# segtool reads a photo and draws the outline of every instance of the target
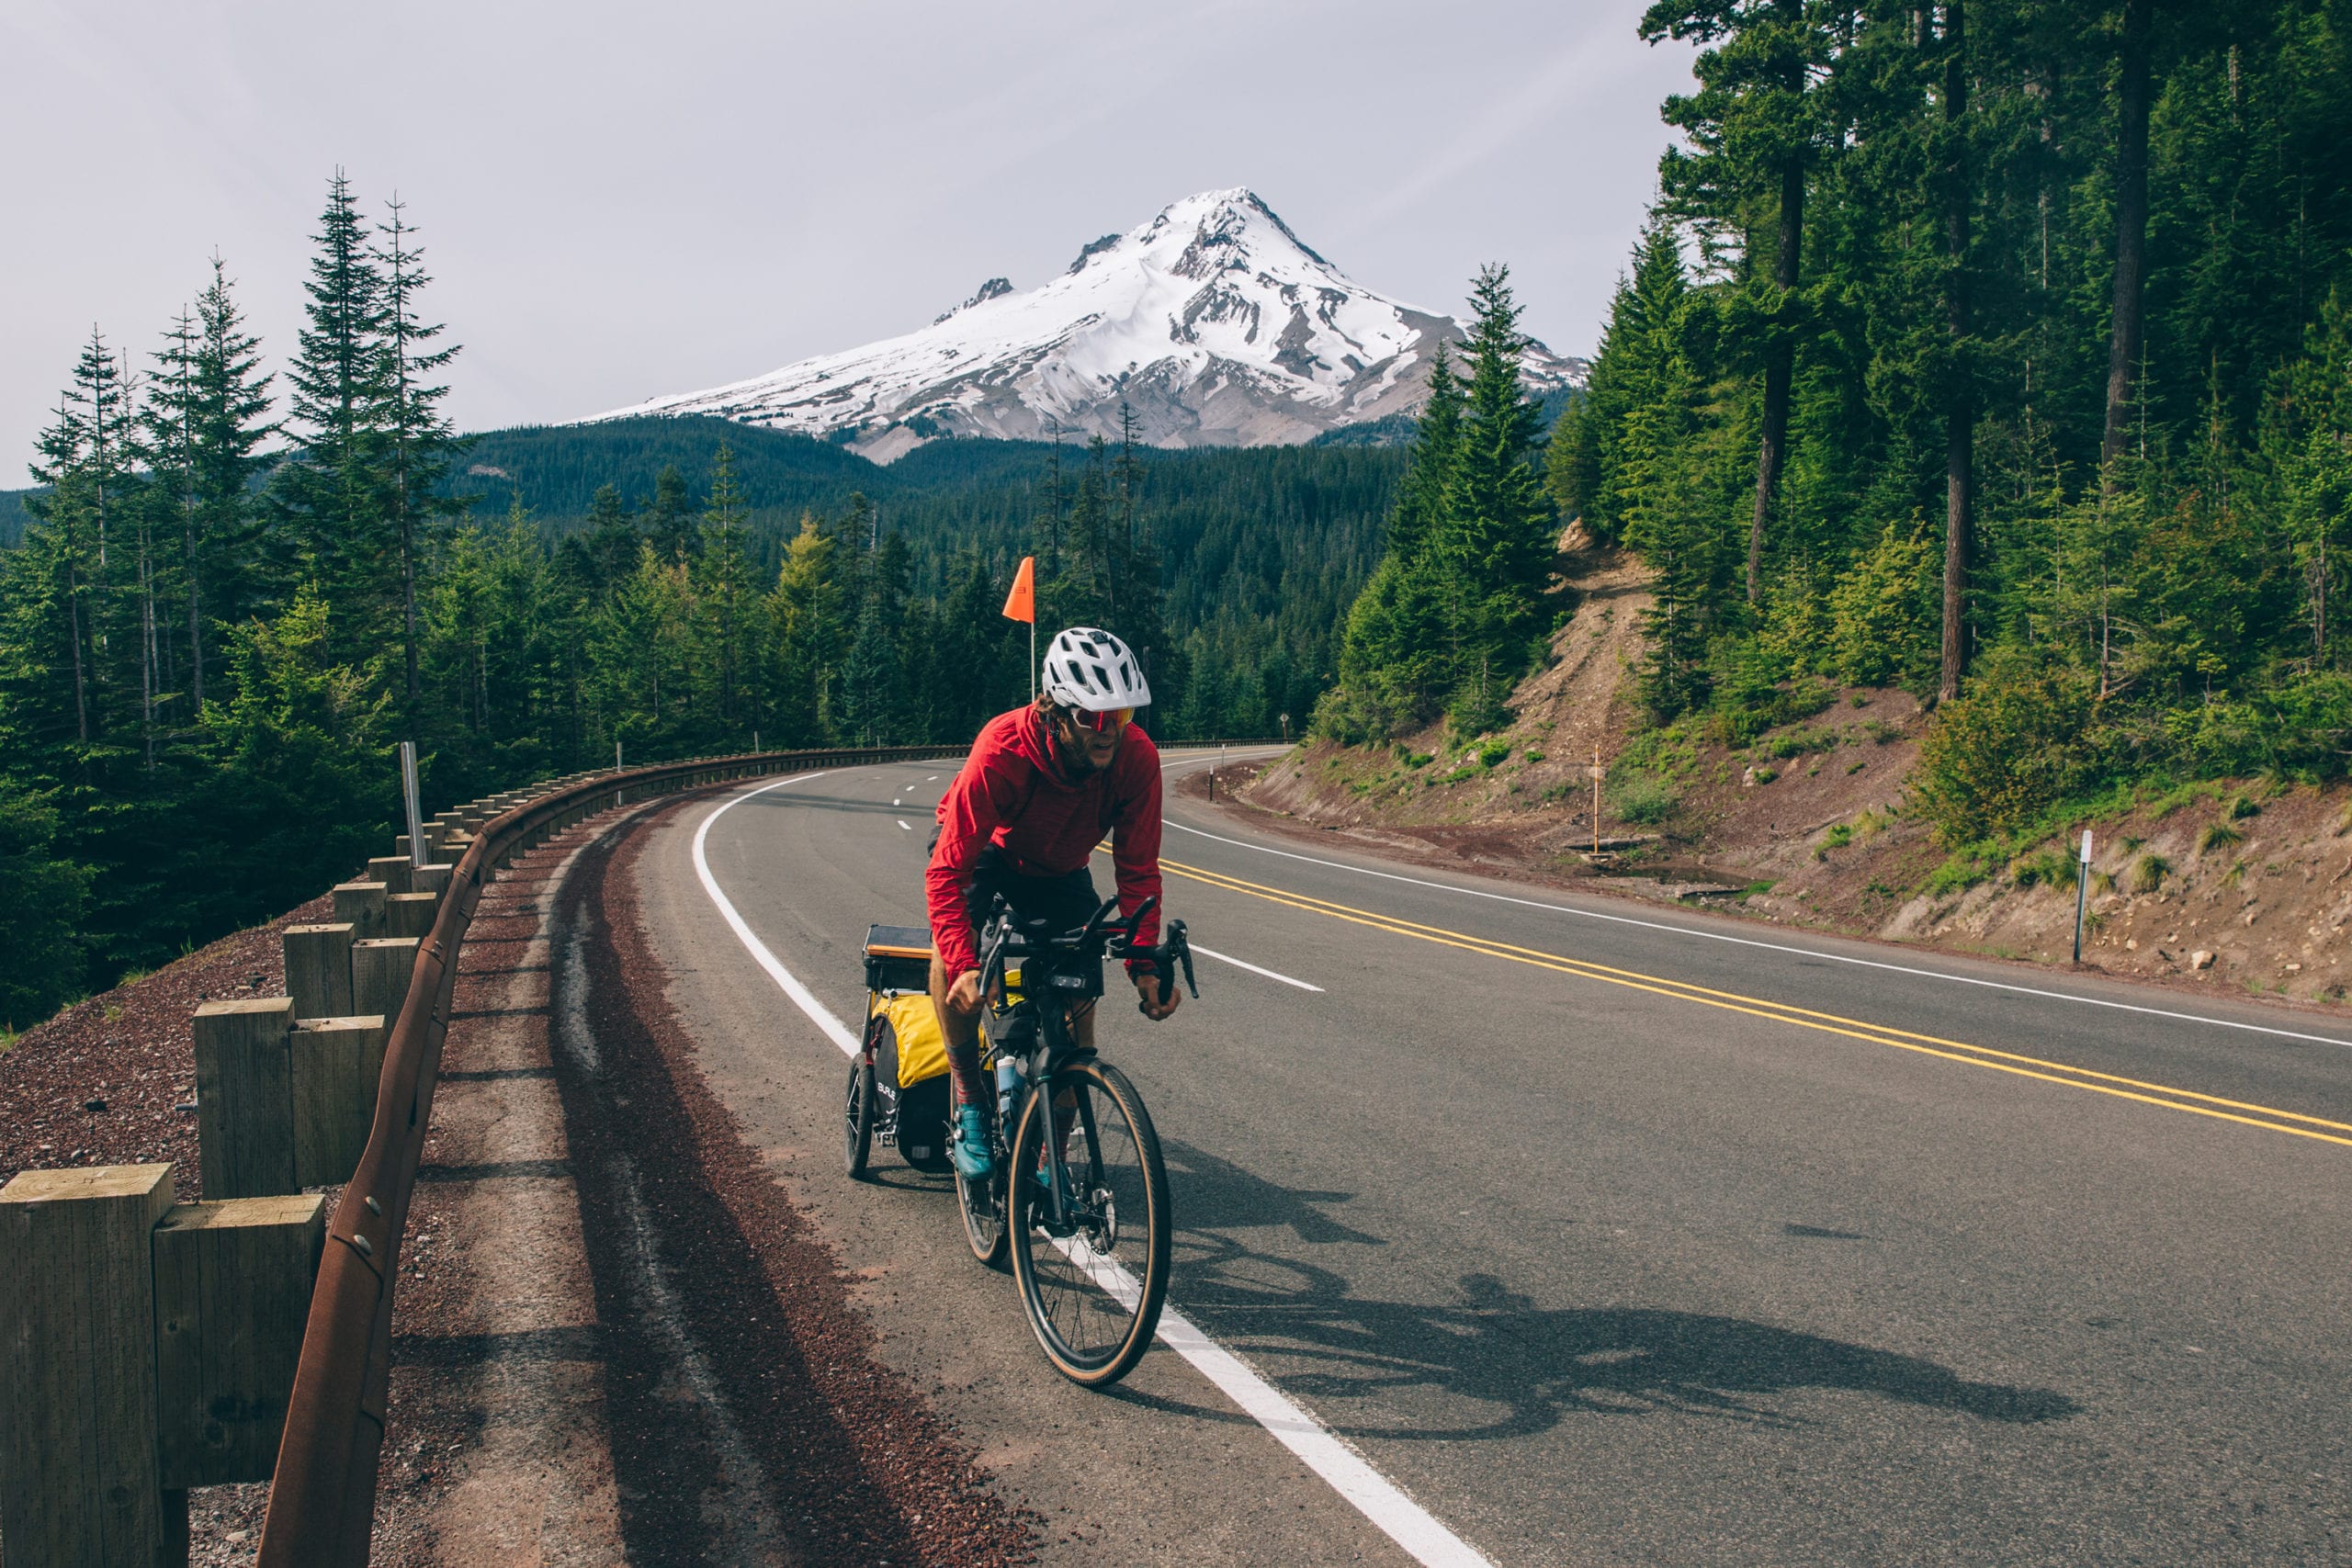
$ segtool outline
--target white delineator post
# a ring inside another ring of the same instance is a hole
[[[2080,964],[2082,941],[2086,908],[2087,875],[2092,855],[2093,837],[2090,829],[2085,829],[2079,851],[2077,886],[2077,908],[2074,938],[2074,964]]]

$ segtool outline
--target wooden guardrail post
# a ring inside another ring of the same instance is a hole
[[[325,1233],[323,1195],[291,1195],[172,1206],[152,1233],[158,1480],[168,1493],[197,1486],[267,1480],[273,1472]]]
[[[324,1235],[324,1200],[315,1194],[175,1205],[168,1164],[22,1171],[0,1191],[0,1527],[10,1568],[157,1568],[187,1562],[187,1488],[268,1479],[273,1470]]]
[[[422,938],[429,934],[439,904],[439,894],[427,892],[410,892],[388,896],[385,931],[387,939]]]
[[[405,999],[420,944],[419,937],[378,938],[354,942],[352,953],[354,1015],[380,1014],[388,1020],[396,1018]]]
[[[185,1553],[186,1495],[166,1499],[157,1468],[157,1405],[153,1230],[173,1201],[168,1164],[22,1171],[0,1190],[0,1516],[8,1563],[25,1568],[143,1568],[166,1562],[175,1545]]]
[[[413,891],[440,896],[446,894],[456,866],[453,862],[435,862],[415,868],[413,876]]]
[[[297,1190],[293,1106],[293,1077],[288,1037],[296,1018],[296,1004],[288,997],[208,1001],[199,1006],[193,1021],[198,1099],[199,1168],[204,1192],[215,1199],[278,1195]]]
[[[355,934],[352,923],[340,921],[288,927],[283,934],[286,981],[296,1018],[342,1016],[351,1013],[350,946]]]
[[[354,940],[372,938],[381,934],[387,885],[379,881],[355,881],[337,885],[333,889],[334,920],[353,926]]]
[[[388,897],[411,891],[410,880],[411,862],[405,852],[390,856],[371,858],[368,863],[364,881],[376,881],[384,884]]]
[[[385,1051],[388,1018],[380,1014],[298,1020],[288,1037],[289,1072],[286,1111],[290,1140],[290,1181],[282,1190],[338,1184],[349,1179],[364,1154],[372,1122]]]

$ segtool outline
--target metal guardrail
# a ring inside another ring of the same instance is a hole
[[[485,884],[512,856],[628,793],[695,789],[758,774],[964,755],[968,748],[959,746],[764,753],[638,768],[571,784],[485,822],[456,866],[431,933],[421,945],[405,1002],[387,1040],[373,1122],[366,1149],[332,1217],[289,1403],[257,1559],[260,1568],[361,1568],[368,1558],[389,1388],[390,1334],[399,1251],[426,1133],[457,974],[457,956]]]

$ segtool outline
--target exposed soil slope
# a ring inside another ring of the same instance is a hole
[[[1340,831],[1407,859],[1654,898],[1702,901],[1771,921],[2045,963],[2070,962],[2075,907],[2072,832],[2090,826],[2095,845],[2084,960],[2114,973],[2335,1003],[2352,984],[2342,931],[2352,908],[2352,791],[2224,781],[2166,792],[2147,789],[2130,809],[2080,825],[2005,865],[1955,863],[1906,808],[1906,786],[1928,716],[1910,694],[1860,688],[1826,694],[1827,706],[1741,745],[1645,732],[1633,675],[1645,651],[1638,619],[1650,602],[1645,570],[1619,551],[1586,550],[1566,556],[1574,615],[1554,639],[1552,662],[1519,685],[1509,729],[1465,747],[1437,727],[1389,748],[1348,748],[1313,741],[1272,763],[1228,772],[1220,797],[1304,828]],[[1589,770],[1596,749],[1609,772],[1596,823]]]

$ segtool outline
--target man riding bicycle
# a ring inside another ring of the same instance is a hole
[[[946,1041],[956,1103],[949,1144],[954,1165],[967,1180],[985,1180],[993,1167],[984,1111],[994,1091],[979,1068],[978,927],[1001,894],[1020,920],[1044,920],[1056,931],[1084,925],[1098,906],[1088,862],[1093,847],[1110,832],[1120,911],[1130,917],[1160,893],[1161,779],[1157,748],[1131,718],[1151,697],[1141,669],[1123,642],[1105,631],[1076,626],[1056,636],[1044,659],[1041,694],[1034,703],[990,719],[935,811],[939,829],[925,878],[934,951],[929,990]],[[1164,998],[1149,959],[1130,958],[1126,966],[1148,1018],[1165,1020],[1179,1005],[1172,984]],[[1134,946],[1146,948],[1157,939],[1157,905],[1137,925]],[[1072,1025],[1081,1043],[1092,1043],[1091,1003]]]

